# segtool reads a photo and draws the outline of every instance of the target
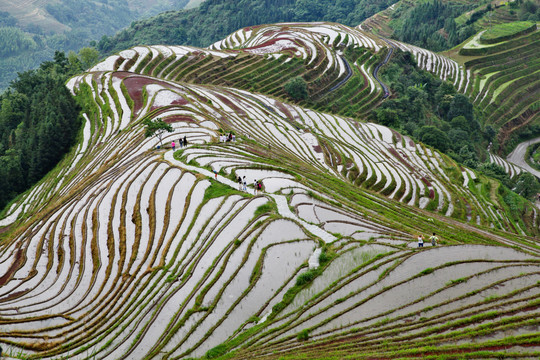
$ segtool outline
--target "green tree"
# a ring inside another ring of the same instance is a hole
[[[79,115],[80,108],[65,85],[70,69],[69,62],[63,53],[58,52],[55,57],[57,61],[43,63],[38,70],[19,73],[17,79],[4,94],[0,95],[0,170],[0,210],[16,196],[30,187],[52,169],[69,150],[75,141],[81,122]]]
[[[308,97],[307,86],[306,82],[300,77],[297,77],[290,80],[285,84],[284,89],[287,93],[292,99],[297,101],[306,99]]]
[[[512,182],[509,176],[506,172],[504,168],[494,163],[482,163],[477,169],[486,175],[494,178],[498,180],[506,186],[506,187],[511,188],[512,186]]]
[[[81,49],[80,49],[78,53],[78,56],[83,68],[84,69],[88,69],[90,68],[98,62],[99,58],[99,52],[96,48],[92,47],[85,47]]]
[[[387,108],[384,108],[380,109],[376,109],[375,111],[376,121],[380,124],[387,126],[396,127],[399,125],[399,116],[397,111],[393,109]]]
[[[472,122],[474,118],[473,106],[470,100],[467,96],[460,94],[455,95],[450,104],[450,107],[447,115],[447,119],[452,119],[459,116],[464,116],[468,121]]]
[[[167,132],[173,132],[173,129],[171,125],[163,121],[162,119],[158,118],[154,120],[148,118],[142,122],[145,126],[145,137],[150,137],[155,136],[159,141],[161,146],[163,145],[162,142],[163,135]]]
[[[523,172],[519,177],[517,181],[515,186],[514,191],[525,198],[532,199],[536,196],[537,193],[540,193],[540,184],[535,176],[534,176],[528,172]]]
[[[446,133],[434,126],[423,126],[419,131],[418,138],[424,143],[432,146],[438,149],[444,153],[449,147],[450,141]]]

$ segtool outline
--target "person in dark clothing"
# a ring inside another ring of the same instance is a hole
[[[184,136],[183,141],[183,145],[184,147],[187,146],[187,140],[186,136]]]

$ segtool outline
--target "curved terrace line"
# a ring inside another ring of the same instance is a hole
[[[539,137],[520,143],[507,157],[507,161],[516,165],[524,169],[535,176],[540,179],[540,171],[533,168],[526,162],[525,157],[527,149],[530,146],[537,143],[540,143],[540,137]]]
[[[326,231],[315,225],[307,223],[307,222],[301,219],[291,211],[288,205],[286,197],[282,195],[268,193],[267,195],[273,198],[276,203],[279,215],[284,218],[292,219],[303,226],[308,231],[325,242],[328,243],[335,241],[337,238]],[[174,159],[173,151],[167,151],[164,155],[164,159],[172,164],[177,165],[185,169],[196,172],[214,179],[214,174],[207,170],[185,164],[178,160]],[[237,183],[220,175],[218,175],[216,180],[234,189],[237,187]]]
[[[339,57],[343,60],[343,61],[346,67],[347,71],[346,77],[337,84],[331,88],[328,92],[328,93],[332,92],[336,90],[345,84],[351,77],[353,73],[353,72],[347,60],[342,56]]]
[[[380,68],[381,67],[388,63],[389,60],[392,55],[395,48],[396,48],[395,45],[388,41],[387,39],[380,37],[383,40],[390,46],[389,51],[383,61],[377,65],[373,71],[373,75],[374,77],[379,83],[383,89],[384,92],[383,99],[386,99],[389,95],[389,90],[387,86],[380,80],[378,76],[378,72]]]

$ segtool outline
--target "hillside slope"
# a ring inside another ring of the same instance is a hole
[[[17,73],[36,68],[44,61],[52,59],[55,51],[76,51],[105,35],[111,35],[126,26],[132,21],[164,11],[183,7],[188,0],[173,1],[169,0],[152,1],[146,0],[110,0],[106,1],[98,0],[73,1],[69,0],[33,0],[19,1],[8,0],[0,2],[0,91],[4,90],[15,77]]]
[[[339,43],[381,55],[390,46],[359,30],[331,23],[271,25],[242,29],[207,49],[173,46],[140,46],[115,54],[67,84],[84,107],[85,124],[80,143],[60,166],[10,208],[0,245],[0,341],[8,358],[147,359],[202,357],[255,358],[326,358],[330,357],[379,358],[443,356],[458,352],[479,357],[491,350],[499,358],[538,357],[539,246],[533,235],[538,234],[540,219],[535,209],[519,220],[510,218],[498,195],[496,183],[458,165],[445,156],[386,127],[309,109],[284,100],[266,70],[289,64],[337,86],[348,71]],[[424,66],[444,77],[458,72],[452,63],[416,48],[417,56],[425,56]],[[164,134],[163,147],[155,137],[145,138],[143,120],[163,118],[175,131]],[[440,246],[417,249],[416,235],[438,233]],[[185,136],[188,145],[173,152],[169,144]],[[262,81],[273,97],[248,89]],[[233,132],[237,141],[219,142],[219,135]],[[255,191],[254,180],[262,181],[263,191]],[[237,183],[237,177],[246,178],[247,188]],[[361,68],[372,54],[355,64]]]
[[[493,31],[508,29],[517,26],[518,32],[505,37],[496,38],[490,41],[483,41],[484,31],[479,33],[474,37],[449,53],[453,57],[462,64],[462,76],[466,85],[460,86],[459,90],[471,98],[478,107],[484,111],[486,124],[491,124],[498,132],[498,142],[501,154],[508,146],[509,141],[516,139],[518,134],[529,129],[540,129],[540,100],[539,73],[540,30],[535,23],[525,22],[523,23],[510,23],[494,27]]]

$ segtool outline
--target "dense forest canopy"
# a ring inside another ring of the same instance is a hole
[[[237,1],[221,0],[206,0],[200,7],[185,11],[171,11],[146,20],[136,22],[112,37],[105,36],[99,41],[98,48],[104,54],[110,53],[141,44],[182,44],[198,46],[207,46],[241,28],[254,25],[283,22],[301,22],[324,21],[338,22],[350,26],[356,26],[368,17],[382,10],[396,2],[396,0],[382,0],[378,1],[364,0],[244,0]]]
[[[76,56],[70,60],[61,52],[56,52],[54,61],[43,62],[39,69],[20,73],[18,78],[0,98],[0,210],[17,195],[26,190],[38,181],[57,164],[74,143],[80,128],[79,107],[65,85],[67,78],[76,73],[82,71],[80,59]]]
[[[438,51],[450,48],[462,42],[475,33],[473,26],[468,25],[458,28],[454,18],[467,11],[471,10],[476,6],[473,4],[465,4],[457,2],[443,2],[440,0],[432,0],[413,8],[404,14],[398,12],[394,13],[394,17],[399,15],[399,22],[394,33],[394,37],[402,41],[413,44],[433,50]]]
[[[7,12],[3,11],[0,11],[0,27],[9,27],[16,26],[17,24],[17,19],[11,15]]]

